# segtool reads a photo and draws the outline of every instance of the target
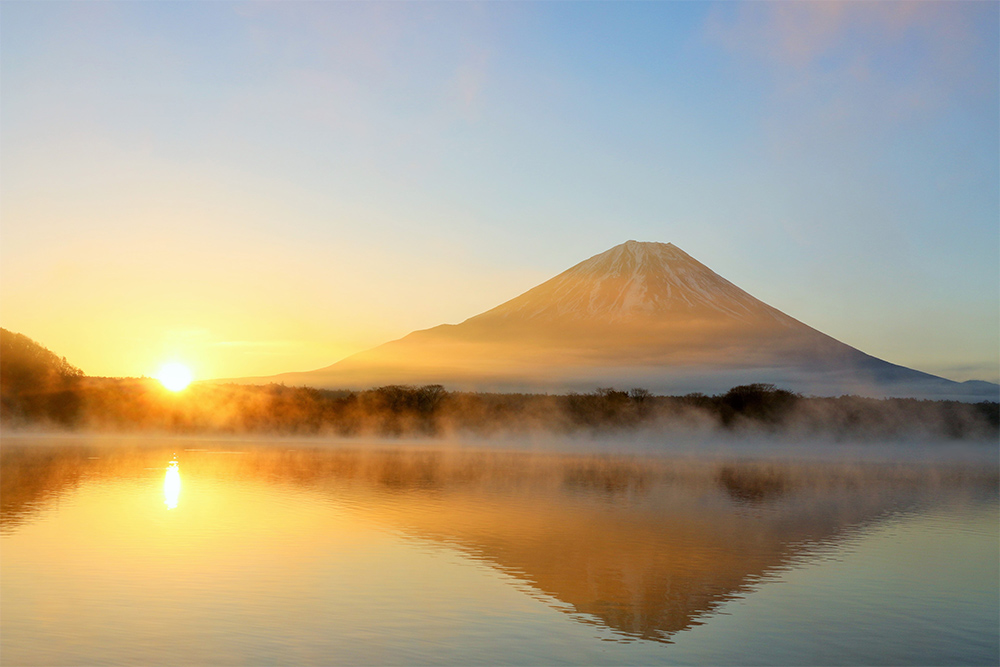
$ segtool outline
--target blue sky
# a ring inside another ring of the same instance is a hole
[[[997,3],[224,3],[5,2],[0,8],[0,314],[3,326],[32,336],[93,374],[146,375],[165,357],[185,358],[202,378],[312,369],[418,328],[462,320],[518,294],[578,262],[628,239],[672,242],[755,296],[834,337],[884,359],[958,379],[1000,379],[1000,135]]]

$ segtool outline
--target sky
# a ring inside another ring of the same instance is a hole
[[[996,2],[629,3],[25,2],[0,2],[0,326],[31,337],[92,375],[150,376],[167,360],[189,363],[197,378],[254,376],[318,368],[416,329],[462,322],[625,240],[672,242],[727,279],[781,311],[876,357],[957,380],[1000,380],[1000,8]]]

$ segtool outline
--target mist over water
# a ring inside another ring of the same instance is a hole
[[[299,662],[303,663],[604,663],[821,664],[882,662],[989,663],[997,655],[997,461],[974,447],[956,457],[898,459],[896,450],[867,443],[842,449],[796,442],[794,461],[771,443],[677,443],[539,440],[501,443],[406,441],[324,442],[313,439],[93,438],[5,438],[0,463],[3,664]]]

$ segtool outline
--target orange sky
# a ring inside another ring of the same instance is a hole
[[[597,253],[630,239],[670,242],[768,304],[866,353],[953,379],[1000,379],[1000,106],[996,3],[651,3],[647,4],[561,3],[1,3],[0,56],[0,327],[28,335],[92,375],[151,376],[165,360],[185,361],[199,378],[251,376],[315,369],[420,328],[461,321],[505,301]]]

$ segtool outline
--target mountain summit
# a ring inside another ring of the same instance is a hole
[[[787,316],[751,296],[714,272],[671,243],[638,242],[630,240],[575,266],[520,296],[470,320],[520,319],[533,321],[584,320],[612,323],[672,317],[733,318],[747,322],[766,321],[791,321]]]
[[[983,390],[982,383],[958,383],[879,360],[821,333],[748,294],[672,244],[628,241],[578,264],[521,295],[457,325],[445,325],[418,331],[315,371],[280,375],[269,379],[330,388],[366,388],[388,384],[441,384],[448,388],[483,391],[589,391],[598,386],[643,387],[660,393],[719,392],[738,384],[767,381],[794,390],[817,395],[853,394],[968,398]],[[984,389],[993,398],[995,384]]]

